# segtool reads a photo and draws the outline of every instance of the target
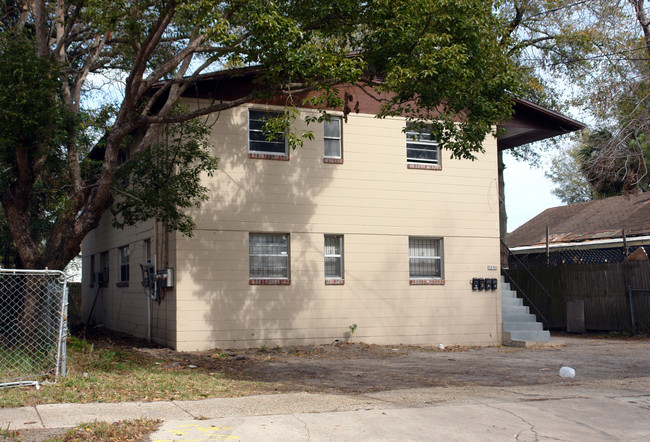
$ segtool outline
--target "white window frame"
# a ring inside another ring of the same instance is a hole
[[[129,246],[118,247],[119,266],[120,272],[120,277],[119,282],[129,282],[130,276],[130,255]]]
[[[329,122],[324,120],[323,125],[324,140],[323,145],[323,157],[326,159],[334,159],[338,160],[342,159],[342,130],[341,117],[335,116],[331,116]],[[338,141],[338,155],[328,155],[326,152],[327,141]],[[326,126],[335,122],[338,127],[338,136],[326,136]]]
[[[434,166],[441,166],[440,155],[440,148],[438,142],[432,139],[430,131],[425,129],[419,130],[410,130],[407,125],[406,132],[407,163],[416,164],[424,164]],[[426,159],[409,156],[409,150],[428,152],[435,152],[435,159]]]
[[[409,255],[409,276],[410,280],[444,280],[444,245],[443,238],[439,237],[424,237],[416,236],[414,237],[409,237],[408,253]],[[439,261],[440,274],[438,275],[433,274],[425,275],[419,275],[413,276],[414,271],[413,260],[424,260]],[[434,241],[438,243],[439,255],[430,255],[414,254],[413,251],[414,248],[412,244],[413,241]]]
[[[344,279],[344,262],[343,258],[344,252],[343,245],[344,247],[344,236],[335,234],[324,234],[324,271],[326,279],[340,280]],[[327,262],[328,258],[338,258],[340,263],[338,267],[338,275],[327,275]],[[339,253],[327,253],[327,238],[333,238],[338,239],[338,245]]]
[[[248,150],[249,154],[266,155],[283,157],[284,156],[288,156],[288,147],[286,134],[282,134],[278,133],[278,139],[281,134],[283,138],[284,151],[280,152],[261,150],[256,150],[252,148],[252,142],[274,144],[279,144],[279,140],[274,141],[264,140],[251,140],[251,132],[264,134],[263,129],[254,129],[250,126],[252,121],[265,121],[256,118],[252,118],[252,113],[258,113],[265,114],[271,117],[280,115],[280,112],[260,110],[261,109],[250,108],[248,111]]]
[[[289,233],[249,233],[249,280],[277,280],[290,281],[290,237]],[[259,237],[276,238],[282,240],[276,243],[285,247],[278,253],[253,253],[254,241],[254,237]],[[255,268],[253,262],[255,258],[279,259],[285,262],[284,266],[280,267],[285,269],[282,275],[273,273],[272,268],[262,266]],[[283,239],[284,244],[281,244]]]
[[[143,249],[144,261],[150,263],[151,261],[151,240],[152,239],[148,238],[143,240]]]

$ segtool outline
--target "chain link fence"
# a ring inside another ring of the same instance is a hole
[[[67,334],[67,287],[65,274],[61,271],[11,270],[0,270],[0,388],[16,386],[34,385],[38,388],[40,382],[44,380],[55,381],[65,373],[66,338]]]

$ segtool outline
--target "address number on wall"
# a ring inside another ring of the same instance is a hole
[[[497,266],[493,265],[488,265],[487,268],[487,270],[491,271],[495,271],[497,270]]]

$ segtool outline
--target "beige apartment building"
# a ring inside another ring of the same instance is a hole
[[[508,132],[499,140],[488,138],[475,161],[450,159],[428,135],[408,132],[404,118],[378,119],[353,86],[346,91],[360,101],[359,113],[351,112],[345,122],[341,112],[333,111],[330,123],[306,125],[303,117],[295,122],[295,131],[312,130],[315,138],[291,152],[282,136],[268,142],[260,131],[265,116],[283,109],[275,104],[250,103],[211,116],[211,143],[220,162],[218,173],[204,179],[211,198],[191,214],[197,226],[191,239],[174,232],[165,234],[154,221],[122,230],[113,229],[109,212],[83,243],[83,319],[140,337],[150,335],[153,341],[181,350],[317,344],[348,341],[380,344],[469,345],[498,345],[502,338],[500,290],[473,290],[472,278],[499,279],[500,271],[498,150],[569,131],[566,125],[573,120],[518,99],[515,117],[504,125]],[[160,302],[150,302],[142,283],[141,262],[150,261],[159,269],[168,268],[169,287],[161,292]],[[302,117],[315,111],[303,108]],[[228,81],[217,76],[209,81]]]

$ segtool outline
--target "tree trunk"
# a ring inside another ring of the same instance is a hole
[[[45,286],[47,279],[44,275],[26,275],[24,280],[23,289],[24,296],[23,299],[23,307],[20,322],[20,330],[18,336],[18,342],[31,356],[39,351],[43,346],[39,339],[38,333],[39,327],[42,321],[40,313],[42,302],[42,296],[45,290]]]

